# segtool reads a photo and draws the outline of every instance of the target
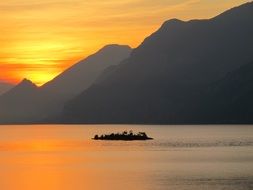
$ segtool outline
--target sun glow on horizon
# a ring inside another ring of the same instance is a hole
[[[177,18],[185,20],[204,18],[210,18],[230,8],[241,4],[247,2],[246,0],[224,0],[220,1],[214,0],[160,0],[156,1],[146,0],[89,0],[85,1],[81,0],[6,0],[0,2],[1,19],[0,42],[1,47],[0,52],[0,81],[16,83],[27,77],[39,86],[52,79],[68,67],[80,60],[95,52],[103,46],[107,44],[124,44],[136,47],[149,35],[155,31],[165,21],[172,18]]]
[[[38,41],[34,42],[29,42],[31,43],[26,42],[26,46],[24,46],[20,43],[15,44],[15,57],[10,57],[2,58],[2,61],[9,64],[9,66],[17,67],[23,71],[19,72],[14,71],[13,82],[19,82],[20,79],[27,78],[35,82],[39,86],[52,79],[70,65],[72,64],[72,62],[80,59],[82,52],[66,42],[55,41],[49,42],[51,41],[43,41],[41,42]],[[14,80],[19,77],[18,81]],[[77,57],[73,57],[77,55]],[[9,76],[10,78],[13,76]]]

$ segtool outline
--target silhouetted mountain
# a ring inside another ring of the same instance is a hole
[[[61,121],[68,122],[80,123],[84,122],[89,123],[171,123],[204,122],[208,121],[216,123],[222,121],[218,118],[208,120],[210,114],[219,109],[217,103],[217,108],[213,110],[209,106],[205,116],[199,112],[207,101],[219,102],[221,97],[226,95],[220,90],[221,96],[216,96],[217,92],[209,86],[221,80],[225,81],[218,84],[221,85],[226,81],[233,87],[232,80],[223,79],[229,72],[237,72],[236,70],[253,60],[252,52],[253,48],[253,2],[232,9],[209,20],[193,20],[186,22],[175,19],[165,22],[159,30],[144,40],[142,44],[132,52],[131,56],[118,66],[114,67],[102,74],[102,78],[76,98],[66,105]],[[235,106],[235,102],[228,102],[232,107]],[[207,95],[206,91],[210,88],[211,90]],[[200,115],[207,119],[201,119]],[[227,122],[231,119],[229,116]]]
[[[33,117],[36,116],[37,112],[33,105],[37,103],[35,95],[38,89],[36,85],[31,82],[30,80],[24,79],[24,80],[7,92],[0,97],[0,117],[1,122],[7,122],[11,121],[15,122],[20,120],[21,119],[25,121],[33,121]]]
[[[199,105],[200,110],[198,110],[198,114],[202,120],[206,122],[217,123],[253,123],[253,99],[252,101],[253,93],[253,60],[252,62],[241,67],[233,72],[229,73],[225,78],[210,86],[206,90],[204,95],[208,97],[208,101]]]
[[[5,93],[9,90],[14,87],[14,85],[6,83],[0,82],[0,96]]]
[[[4,95],[2,96],[5,97],[10,97],[16,95],[24,95],[24,96],[29,93],[33,93],[37,88],[37,86],[31,81],[25,78],[26,79],[24,79],[17,85]]]
[[[69,99],[75,97],[73,96],[80,94],[84,90],[88,88],[107,67],[119,64],[123,60],[129,57],[132,50],[129,46],[112,44],[113,45],[107,45],[94,54],[74,65],[59,75],[51,81],[47,83],[42,87],[44,91],[52,93],[59,95],[64,96]]]
[[[129,46],[121,45],[114,45],[106,45],[96,53],[79,62],[68,69],[51,81],[41,87],[37,88],[32,82],[25,79],[19,84],[7,93],[0,97],[0,123],[12,122],[36,122],[44,120],[45,118],[52,117],[57,114],[62,110],[65,101],[71,99],[79,93],[89,87],[103,71],[108,67],[119,64],[123,60],[129,56],[131,52],[131,48]]]

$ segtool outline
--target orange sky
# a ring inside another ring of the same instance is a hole
[[[247,0],[5,0],[0,2],[0,10],[1,14],[0,21],[0,81],[16,83],[25,78],[27,78],[40,85],[50,80],[72,64],[81,59],[94,52],[106,44],[116,43],[121,44],[127,44],[133,47],[138,46],[143,40],[147,36],[153,32],[166,20],[173,18],[178,18],[184,20],[188,20],[196,18],[210,18],[230,8],[241,4],[247,2]]]

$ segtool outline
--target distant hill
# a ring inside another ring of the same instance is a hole
[[[41,87],[37,87],[29,80],[25,79],[19,84],[7,93],[1,96],[0,97],[0,123],[21,123],[40,122],[48,117],[52,117],[60,112],[61,112],[63,106],[66,101],[72,99],[82,91],[88,88],[98,77],[103,71],[105,69],[111,66],[118,64],[129,56],[131,52],[131,48],[129,46],[112,44],[114,45],[107,45],[94,54],[74,65],[62,73],[54,79]]]
[[[122,45],[113,44],[111,45],[107,45],[94,54],[81,61],[69,68],[65,71],[49,82],[42,86],[43,91],[63,96],[67,96],[67,98],[71,98],[80,93],[91,85],[103,71],[105,69],[111,66],[119,64],[123,60],[129,57],[132,50],[128,45]]]
[[[0,82],[0,95],[1,95],[11,89],[14,85],[6,83]]]
[[[34,105],[37,104],[37,97],[35,97],[38,87],[29,80],[25,79],[24,80],[10,90],[6,93],[1,96],[0,97],[0,121],[3,122],[9,122],[22,120],[27,121],[33,121],[33,117],[37,116],[37,111],[38,110],[34,109]]]
[[[131,56],[121,64],[107,71],[100,76],[104,77],[67,104],[59,121],[70,123],[203,123],[207,122],[218,123],[225,121],[229,123],[243,122],[241,118],[223,117],[210,117],[223,105],[217,104],[224,98],[229,98],[234,94],[239,94],[246,89],[238,88],[238,92],[233,90],[233,82],[240,79],[235,78],[230,80],[226,79],[228,73],[235,72],[241,72],[241,68],[253,60],[253,1],[229,10],[209,20],[193,20],[186,22],[175,19],[170,20],[164,23],[160,29],[144,40],[142,44],[132,52]],[[228,101],[226,107],[230,107],[234,109],[234,116],[239,112],[239,104],[234,101]],[[247,116],[252,116],[245,103],[240,109],[243,109],[246,105],[244,112]],[[210,86],[217,84],[221,86],[227,83],[224,87],[220,87],[218,92]],[[226,94],[224,90],[226,86],[230,86],[229,94]],[[207,105],[205,112],[201,113],[203,109],[203,105]],[[249,97],[246,90],[242,96]],[[251,106],[252,100],[246,98]],[[246,88],[253,89],[249,84]],[[210,105],[205,103],[210,100]],[[239,77],[244,77],[240,73]],[[217,102],[212,106],[212,102]]]

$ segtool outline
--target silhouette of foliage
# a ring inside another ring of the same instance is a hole
[[[153,138],[146,136],[148,135],[144,132],[141,132],[134,134],[132,130],[128,131],[130,132],[125,131],[121,133],[114,133],[108,134],[104,134],[100,136],[96,134],[93,139],[94,140],[123,140],[127,141],[136,140],[152,140]]]

